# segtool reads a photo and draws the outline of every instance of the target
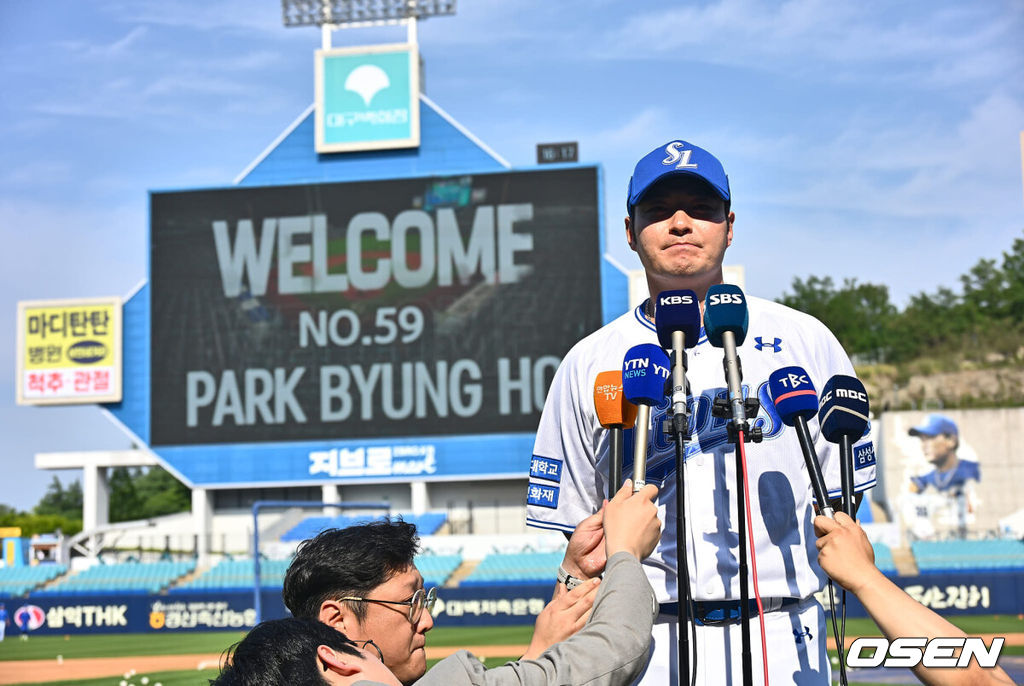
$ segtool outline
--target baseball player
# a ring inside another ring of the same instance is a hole
[[[532,526],[570,532],[608,497],[609,439],[596,418],[593,389],[598,372],[620,369],[625,352],[637,343],[658,343],[652,301],[660,291],[692,288],[703,303],[708,287],[723,282],[722,263],[735,232],[729,183],[721,163],[707,151],[680,139],[656,148],[638,162],[628,188],[625,238],[645,269],[651,299],[580,341],[570,350],[553,379],[538,428],[528,494],[527,521]],[[752,424],[763,429],[764,442],[748,445],[748,482],[751,498],[752,534],[763,606],[769,670],[779,683],[829,684],[824,611],[812,595],[824,587],[826,576],[816,562],[811,490],[795,430],[784,427],[768,397],[768,376],[788,364],[804,367],[819,390],[833,374],[853,374],[852,364],[834,336],[815,318],[767,300],[748,297],[749,325],[744,344],[739,347],[745,393],[761,399],[761,410]],[[713,399],[727,396],[722,351],[711,346],[702,331],[698,345],[688,351],[691,423],[684,464],[686,551],[696,619],[696,683],[723,684],[742,681],[734,446],[728,442],[726,420],[711,416]],[[650,663],[639,684],[675,684],[677,659],[676,581],[678,534],[675,528],[675,448],[660,428],[670,404],[667,398],[652,411],[652,431],[648,447],[647,480],[659,485],[659,517],[666,523],[658,547],[643,563],[662,606],[652,634]],[[824,442],[813,419],[810,427],[831,497],[840,494],[838,447]],[[856,446],[855,490],[859,492],[875,484],[873,447],[862,439]],[[761,673],[761,640],[755,606],[750,614],[753,674]],[[560,572],[560,578],[594,574],[594,565],[582,562]],[[624,474],[631,472],[633,431],[626,431]]]
[[[978,462],[960,458],[957,453],[960,444],[959,431],[956,423],[944,415],[930,414],[923,425],[912,427],[908,433],[920,439],[924,455],[934,467],[933,471],[911,478],[907,488],[911,494],[923,494],[917,498],[911,498],[910,502],[918,509],[928,513],[927,521],[918,523],[917,533],[934,533],[933,521],[962,537],[967,535],[969,527],[974,521],[978,503],[977,485],[980,480],[980,468]]]

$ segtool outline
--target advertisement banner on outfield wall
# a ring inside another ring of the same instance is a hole
[[[885,496],[894,521],[900,522],[905,542],[967,539],[1024,538],[1024,497],[1017,486],[1024,477],[1024,464],[1020,461],[1016,434],[1024,421],[1024,408],[976,410],[938,410],[930,412],[890,412],[883,415],[882,430]]]
[[[98,594],[41,595],[22,599],[7,599],[6,604],[12,620],[12,632],[34,635],[61,635],[111,633],[166,633],[186,631],[246,631],[256,624],[253,592],[225,592],[212,594],[178,593],[159,595],[120,593],[106,595]],[[263,610],[271,617],[285,616],[286,610],[279,590],[265,590],[262,595]]]
[[[87,595],[47,595],[5,600],[11,619],[9,634],[62,635],[115,633],[160,633],[249,630],[256,622],[252,592],[226,591],[213,593],[172,592],[164,595],[133,595],[122,593]],[[954,574],[925,574],[891,579],[917,601],[943,615],[1016,615],[1024,604],[1024,577],[1014,572],[992,573],[973,572]],[[433,613],[436,627],[532,625],[551,596],[551,584],[441,588]],[[261,601],[264,620],[288,617],[280,589],[263,590]],[[847,617],[867,617],[863,607],[852,595],[847,594]],[[828,607],[827,593],[823,591],[818,597]]]
[[[18,405],[79,404],[118,402],[122,397],[122,307],[120,297],[65,300],[23,301],[18,303],[16,353],[17,357],[16,394]]]
[[[484,174],[469,176],[157,193],[151,195],[151,445],[156,446],[266,446],[286,442],[321,445],[308,455],[310,476],[409,475],[433,459],[432,437],[534,432],[553,372],[572,344],[601,325],[597,168],[582,168]],[[350,439],[365,439],[366,450],[345,447]]]

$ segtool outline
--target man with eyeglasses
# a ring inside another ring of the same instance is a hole
[[[432,609],[436,595],[436,589],[424,590],[422,576],[412,561],[419,548],[415,525],[399,520],[386,519],[343,529],[329,529],[300,545],[285,577],[283,593],[285,604],[295,617],[318,620],[351,638],[359,640],[372,639],[381,651],[383,662],[403,684],[411,684],[426,672],[425,635],[433,626]]]
[[[639,562],[651,554],[660,536],[661,526],[654,501],[658,489],[650,484],[634,495],[629,479],[601,511],[602,545],[607,562],[604,582],[592,579],[583,584],[597,592],[592,615],[583,630],[564,641],[557,643],[533,659],[524,659],[488,670],[469,651],[461,650],[439,662],[415,686],[545,686],[549,684],[587,684],[591,686],[624,686],[633,682],[647,665],[651,629],[657,610],[654,593]],[[235,647],[231,665],[225,667],[213,686],[270,686],[274,684],[339,684],[367,686],[398,686],[400,677],[387,670],[387,636],[354,640],[312,619],[284,619],[260,623]],[[390,606],[396,603],[376,601],[376,594],[338,598],[338,602]],[[429,594],[422,594],[420,613],[429,603]],[[418,605],[405,603],[412,613]],[[310,555],[308,548],[298,553]],[[411,614],[405,619],[413,625]]]
[[[436,589],[424,589],[422,577],[413,562],[419,546],[415,526],[400,520],[386,519],[343,529],[328,529],[300,545],[285,577],[283,594],[285,604],[295,617],[318,620],[355,639],[373,639],[380,649],[383,661],[404,684],[411,684],[426,672],[425,635],[433,626],[431,612],[437,596]],[[597,586],[586,586],[561,594],[541,612],[524,659],[539,657],[549,646],[569,637],[583,626],[596,597]],[[600,530],[600,515],[594,515],[589,527],[581,525],[580,531]],[[590,536],[586,545],[592,547],[599,539]],[[570,552],[582,546],[570,546]],[[572,552],[574,557],[585,553]]]

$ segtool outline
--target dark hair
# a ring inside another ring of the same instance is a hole
[[[404,521],[399,517],[393,520],[389,518],[340,529],[328,529],[300,544],[285,576],[283,590],[284,603],[295,617],[318,619],[322,602],[346,596],[362,596],[411,566],[420,546],[415,525]],[[351,603],[352,611],[360,621],[366,616],[365,603]]]
[[[325,645],[337,651],[358,657],[362,656],[353,643],[342,633],[316,620],[288,618],[263,622],[254,627],[244,639],[227,650],[230,665],[224,664],[217,678],[209,682],[212,686],[275,686],[287,684],[328,684],[320,673],[316,657],[318,645]]]

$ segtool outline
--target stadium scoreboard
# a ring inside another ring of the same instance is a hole
[[[371,456],[343,442],[355,439],[422,438],[534,432],[551,378],[561,358],[576,341],[601,325],[598,171],[594,167],[436,177],[151,193],[151,268],[150,443],[152,447],[290,442],[316,442],[308,460],[330,475],[374,473]],[[402,446],[388,451],[389,475],[400,475]],[[411,454],[425,449],[421,442],[404,448]]]

